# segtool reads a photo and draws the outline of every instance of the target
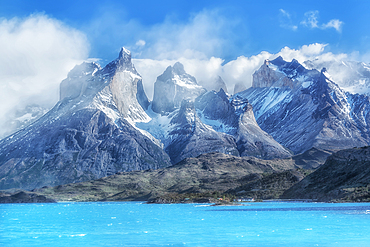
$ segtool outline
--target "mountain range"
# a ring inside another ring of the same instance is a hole
[[[279,57],[271,61],[267,60],[253,75],[253,87],[234,95],[229,95],[225,90],[222,78],[218,78],[219,91],[209,91],[198,84],[194,77],[186,73],[184,66],[180,62],[170,66],[159,76],[154,84],[154,94],[153,101],[149,101],[144,91],[141,77],[132,63],[130,50],[122,48],[117,59],[103,67],[95,63],[83,63],[75,67],[60,84],[60,100],[51,110],[34,122],[0,141],[0,189],[20,188],[29,190],[46,186],[52,186],[93,180],[123,172],[161,169],[175,165],[186,159],[209,153],[221,153],[238,157],[249,156],[267,160],[274,159],[285,159],[310,150],[317,149],[329,152],[348,148],[364,146],[370,144],[369,125],[370,100],[368,96],[346,92],[333,81],[325,68],[317,70],[295,60],[288,62]]]
[[[271,61],[266,61],[253,75],[253,86],[237,95],[248,99],[253,106],[256,119],[259,126],[281,144],[296,153],[300,153],[313,147],[332,150],[336,150],[369,145],[370,101],[369,96],[345,92],[332,80],[324,67],[320,71],[313,69],[307,69],[296,60],[289,62],[284,61],[281,56]]]

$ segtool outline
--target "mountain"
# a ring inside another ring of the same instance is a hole
[[[0,189],[15,188],[31,189],[44,186],[50,186],[96,179],[120,172],[126,171],[163,168],[170,165],[170,159],[165,152],[142,132],[133,125],[136,121],[150,121],[145,111],[149,103],[143,90],[141,77],[137,72],[131,62],[131,53],[122,47],[118,58],[102,68],[94,63],[84,63],[74,68],[60,85],[60,101],[47,113],[37,121],[12,135],[0,141]]]
[[[304,67],[311,69],[319,69],[325,67],[328,71],[333,79],[342,89],[351,93],[356,94],[356,93],[370,95],[370,65],[362,62],[353,61],[337,60],[325,61],[321,61],[318,59],[313,60],[309,60],[304,62]]]
[[[313,148],[305,153],[284,159],[263,160],[253,157],[240,157],[219,153],[209,153],[194,157],[185,159],[175,165],[165,168],[154,170],[123,172],[91,181],[39,188],[23,193],[17,190],[0,192],[0,203],[29,202],[74,201],[125,201],[130,200],[155,202],[159,203],[188,202],[217,202],[219,197],[248,197],[258,199],[277,199],[286,191],[309,174],[313,170],[303,170],[322,165],[329,154],[325,151]]]
[[[187,100],[183,100],[180,108],[173,117],[170,122],[171,129],[168,135],[170,141],[165,149],[171,158],[173,164],[175,164],[184,159],[190,157],[196,157],[204,153],[216,152],[230,154],[238,156],[239,154],[234,139],[230,136],[221,132],[216,131],[202,122],[197,115],[195,109],[194,102]]]
[[[252,107],[245,98],[232,99],[221,88],[219,92],[213,91],[207,91],[196,83],[196,79],[186,73],[182,64],[176,63],[173,67],[169,66],[163,74],[159,76],[155,83],[153,100],[147,112],[152,119],[148,122],[137,123],[136,126],[149,133],[156,139],[161,141],[164,149],[170,157],[173,165],[185,158],[197,156],[204,153],[217,152],[239,156],[253,156],[268,159],[290,157],[291,153],[265,132],[260,129],[254,118]]]
[[[261,128],[269,134],[278,142],[296,153],[301,153],[314,147],[326,150],[337,150],[370,144],[369,128],[370,98],[364,95],[352,94],[344,91],[335,83],[331,79],[325,68],[320,71],[313,69],[307,69],[295,60],[288,62],[279,57],[271,61],[266,61],[253,75],[253,87],[235,95],[248,99],[252,106],[257,122]]]
[[[195,102],[195,106],[198,114],[203,122],[207,124],[217,131],[225,133],[234,137],[237,148],[241,156],[253,156],[267,159],[272,158],[281,158],[290,157],[291,153],[274,140],[270,135],[260,129],[255,119],[251,104],[246,99],[237,96],[232,98],[226,95],[222,88],[219,92],[211,91],[197,98]]]
[[[370,179],[370,146],[350,149],[340,151],[328,157],[325,163],[314,172],[309,175],[304,179],[292,187],[283,194],[282,198],[298,198],[313,199],[321,201],[369,201],[370,197],[369,189]]]
[[[194,77],[190,75],[185,72],[184,67],[181,63],[177,62],[173,66],[169,66],[162,75],[158,76],[158,77],[154,85],[154,92],[152,106],[153,111],[157,113],[165,114],[173,111],[177,108],[179,108],[183,99],[189,99],[193,101],[194,99],[206,91],[204,88],[199,85]]]

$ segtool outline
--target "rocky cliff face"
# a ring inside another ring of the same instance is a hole
[[[291,78],[287,77],[284,73],[277,70],[270,69],[269,65],[270,66],[274,66],[273,65],[269,60],[265,60],[264,63],[259,70],[258,70],[253,74],[253,78],[252,87],[255,88],[262,87],[260,88],[267,87],[288,87],[293,88],[295,84]],[[281,58],[280,56],[279,59]]]
[[[169,125],[170,129],[168,134],[169,142],[165,149],[171,158],[172,162],[175,164],[186,158],[192,157],[196,157],[204,153],[216,152],[240,156],[234,140],[232,136],[214,130],[202,122],[197,115],[194,105],[194,102],[187,100],[183,100],[180,108],[171,120]]]
[[[172,163],[174,164],[188,157],[195,157],[203,153],[218,152],[240,156],[253,156],[267,159],[288,157],[292,156],[290,152],[278,143],[270,136],[260,129],[254,118],[252,107],[245,98],[239,97],[232,98],[225,93],[221,88],[219,92],[211,91],[207,92],[202,88],[196,85],[194,80],[189,81],[192,77],[185,73],[181,64],[176,63],[174,68],[168,67],[162,76],[159,77],[156,83],[154,95],[172,95],[171,101],[175,94],[168,94],[167,87],[160,84],[165,80],[162,78],[171,78],[166,80],[171,86],[175,85],[176,93],[175,100],[171,102],[171,107],[167,104],[163,104],[161,110],[156,113],[154,109],[157,101],[157,108],[160,104],[158,102],[165,102],[154,99],[151,106],[153,112],[148,111],[148,115],[152,116],[152,121],[145,123],[138,123],[137,126],[151,134],[152,136],[161,141],[165,150],[171,158]],[[180,90],[177,85],[191,85],[185,89],[192,91]],[[179,107],[175,103],[179,99],[183,99]],[[176,85],[172,82],[176,79]]]
[[[300,153],[313,147],[336,150],[358,146],[367,145],[370,141],[368,134],[369,125],[367,124],[368,108],[368,101],[365,96],[353,95],[340,89],[338,85],[331,81],[325,69],[320,72],[316,70],[308,70],[294,60],[290,62],[285,62],[280,57],[262,66],[254,75],[256,82],[254,87],[238,94],[243,97],[247,98],[252,105],[258,123],[262,129],[268,133],[277,141],[296,153]],[[272,74],[283,75],[284,79],[280,77],[275,83],[276,77],[269,76]],[[287,84],[280,83],[284,81],[291,81]],[[266,85],[259,82],[268,81]],[[365,98],[360,100],[361,96]]]
[[[199,115],[204,123],[206,123],[211,126],[215,130],[228,134],[234,137],[240,156],[253,156],[267,159],[272,158],[281,158],[291,156],[290,152],[279,144],[270,136],[259,127],[254,117],[252,107],[246,99],[238,96],[229,98],[222,89],[218,93],[211,91],[197,98],[195,105]]]
[[[182,64],[178,62],[173,66],[169,66],[162,75],[158,76],[157,80],[154,85],[154,94],[153,98],[152,107],[153,111],[157,113],[165,114],[173,111],[177,108],[179,108],[183,99],[189,99],[193,101],[194,99],[206,91],[205,89],[197,84],[196,79],[192,76],[186,73]]]
[[[131,54],[123,48],[118,58],[102,69],[95,64],[89,64],[85,63],[75,68],[61,84],[61,99],[54,108],[36,122],[20,131],[0,141],[0,189],[15,188],[32,189],[38,187],[90,180],[106,176],[122,171],[153,169],[169,166],[170,162],[168,155],[158,146],[130,124],[136,121],[144,121],[149,118],[144,110],[147,103],[145,94],[142,90],[141,79],[131,62]]]

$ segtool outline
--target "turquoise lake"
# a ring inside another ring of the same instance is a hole
[[[45,204],[0,204],[0,246],[370,246],[370,203],[358,203],[338,204],[316,203],[272,202],[252,203],[241,206],[230,206],[214,207],[204,204],[147,204],[136,202],[110,202],[106,203],[67,203]]]

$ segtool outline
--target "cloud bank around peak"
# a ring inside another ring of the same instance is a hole
[[[309,45],[304,45],[297,49],[286,47],[282,48],[279,52],[274,54],[264,51],[258,54],[249,57],[241,56],[226,63],[223,59],[215,57],[204,59],[186,58],[182,57],[177,59],[133,59],[135,66],[142,77],[145,90],[149,98],[153,97],[154,83],[159,75],[162,74],[167,67],[179,61],[184,65],[186,72],[194,76],[197,80],[199,84],[209,89],[215,83],[218,76],[221,76],[225,82],[229,93],[235,93],[234,89],[237,88],[237,91],[251,87],[252,83],[252,75],[263,63],[267,59],[271,60],[281,55],[285,61],[290,61],[295,58],[302,64],[308,60],[315,60],[318,65],[320,62],[324,63],[345,60],[350,56],[342,53],[338,54],[334,54],[330,52],[325,52],[327,44],[314,43]]]
[[[45,107],[50,107],[57,102],[59,95],[59,85],[61,81],[76,64],[80,63],[88,57],[89,47],[86,37],[83,33],[66,25],[59,21],[42,14],[35,14],[24,18],[0,19],[0,89],[0,136],[6,131],[6,125],[5,120],[17,110],[22,108],[29,104],[38,104]]]

